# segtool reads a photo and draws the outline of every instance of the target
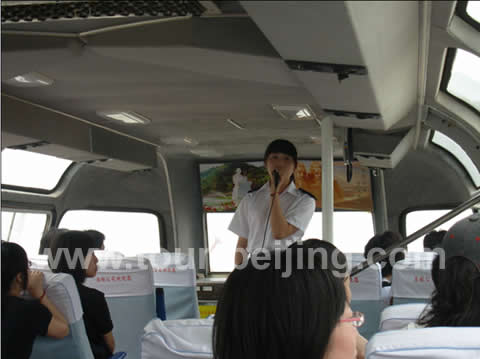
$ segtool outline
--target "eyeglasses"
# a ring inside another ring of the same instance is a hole
[[[341,319],[340,321],[341,323],[346,322],[350,323],[355,327],[357,328],[362,326],[364,324],[365,318],[364,314],[360,312],[353,312],[352,315],[352,317],[345,319]]]

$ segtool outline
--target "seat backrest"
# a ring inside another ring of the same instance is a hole
[[[207,359],[213,357],[212,348],[212,334],[213,320],[209,319],[194,319],[161,321],[160,319],[154,319],[145,328],[145,333],[142,338],[142,359],[199,359],[197,358]]]
[[[392,292],[394,304],[414,303],[417,302],[425,303],[429,301],[434,288],[433,280],[431,276],[432,262],[436,253],[432,252],[421,252],[417,253],[411,253],[403,260],[396,263],[393,268],[392,279]]]
[[[156,288],[163,288],[166,317],[169,320],[179,319],[200,318],[196,288],[196,274],[194,258],[183,253],[175,253],[163,252],[161,253],[150,253],[137,255],[140,257],[148,259],[152,265],[154,276],[154,284]]]
[[[357,275],[351,277],[350,285],[352,296],[351,306],[353,311],[359,311],[365,314],[366,320],[364,325],[359,328],[359,332],[368,339],[378,330],[380,318],[380,313],[384,306],[382,296],[382,283],[381,268],[379,264],[374,264],[369,267]],[[365,260],[362,254],[358,253],[345,253],[350,267],[357,265]]]
[[[433,328],[402,330],[387,331],[376,334],[368,343],[366,350],[366,359],[400,359],[448,359],[452,358],[459,359],[463,359],[480,358],[480,327],[437,327]]]
[[[125,258],[121,259],[99,260],[97,275],[86,280],[85,285],[96,289],[104,293],[106,298],[114,326],[113,333],[116,343],[115,350],[126,352],[129,359],[140,359],[141,345],[140,339],[143,334],[143,329],[150,320],[155,317],[155,310],[152,269],[150,263],[146,260],[135,258]]]
[[[416,321],[428,305],[421,303],[412,303],[410,304],[393,305],[384,309],[381,314],[380,325],[380,331],[393,330],[401,329],[405,327],[409,324]]]
[[[43,359],[47,358],[58,359],[76,358],[83,359],[93,359],[93,355],[91,351],[83,320],[83,312],[77,288],[72,275],[61,273],[53,274],[45,269],[44,274],[45,279],[44,283],[47,296],[65,317],[69,325],[70,332],[68,336],[62,339],[55,339],[47,337],[37,337],[34,343],[31,359]]]

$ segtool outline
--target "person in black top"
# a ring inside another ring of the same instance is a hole
[[[52,271],[56,273],[61,272],[71,274],[75,280],[78,290],[84,313],[83,317],[87,334],[95,359],[103,359],[108,358],[113,354],[115,346],[114,338],[112,333],[113,325],[108,306],[105,299],[104,293],[92,288],[87,287],[83,285],[86,278],[95,276],[97,271],[97,264],[98,260],[93,251],[96,247],[96,243],[89,234],[84,231],[67,231],[57,236],[52,243],[49,261]]]
[[[48,298],[43,287],[43,273],[36,271],[29,271],[27,255],[22,247],[17,244],[2,241],[1,247],[2,267],[1,340],[1,357],[5,359],[18,359],[29,358],[31,354],[34,340],[38,335],[62,338],[69,334],[68,324],[64,317]],[[27,300],[20,297],[26,289],[35,300]]]

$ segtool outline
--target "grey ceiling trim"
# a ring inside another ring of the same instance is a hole
[[[78,34],[68,33],[46,32],[23,31],[14,30],[2,30],[2,35],[10,35],[31,36],[35,36],[52,37],[73,38],[78,38]]]

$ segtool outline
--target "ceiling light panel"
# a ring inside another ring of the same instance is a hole
[[[5,83],[15,86],[20,87],[35,87],[48,86],[53,84],[53,80],[41,74],[34,72],[30,72],[20,75],[18,75],[12,78],[5,81]]]
[[[316,119],[316,115],[310,107],[310,106],[306,104],[300,105],[277,105],[272,105],[273,110],[277,112],[281,117],[287,120],[312,120]]]
[[[151,120],[141,115],[131,111],[99,111],[96,113],[100,116],[109,120],[113,120],[124,124],[131,125],[143,125],[150,124]]]

